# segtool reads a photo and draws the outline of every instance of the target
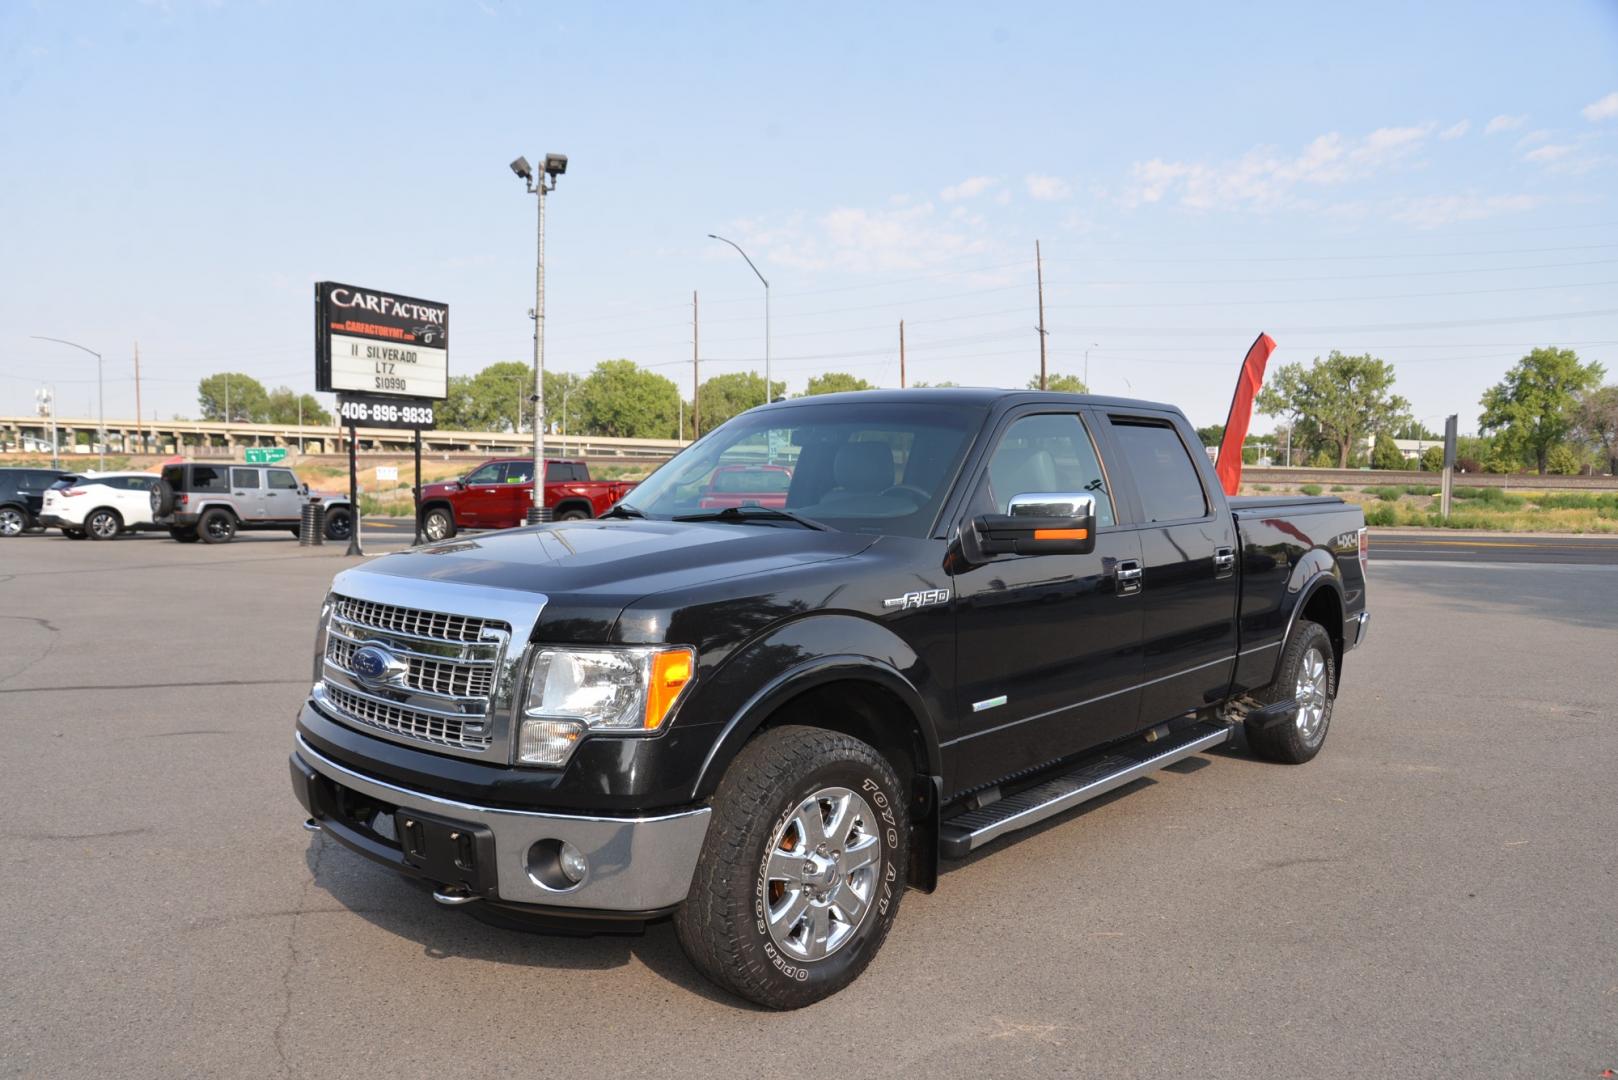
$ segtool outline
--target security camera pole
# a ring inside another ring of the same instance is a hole
[[[534,322],[534,392],[531,400],[533,404],[533,495],[526,519],[529,524],[551,521],[553,512],[544,505],[545,477],[544,438],[545,414],[543,395],[544,250],[545,196],[555,187],[556,178],[566,172],[567,156],[548,153],[544,158],[542,172],[536,179],[532,168],[525,157],[519,157],[509,166],[517,176],[525,181],[528,193],[538,196],[538,214],[535,306],[529,313]]]

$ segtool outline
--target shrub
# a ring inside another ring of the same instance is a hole
[[[1335,493],[1347,492],[1349,489],[1346,485],[1336,484],[1331,486],[1330,490]]]
[[[1419,462],[1420,467],[1423,471],[1432,472],[1438,472],[1442,470],[1444,453],[1442,446],[1431,446],[1422,451]]]
[[[1582,465],[1577,454],[1569,447],[1565,445],[1558,445],[1551,448],[1547,455],[1547,469],[1548,473],[1559,475],[1577,475],[1582,469]]]
[[[1440,494],[1440,488],[1429,485],[1405,485],[1403,491],[1407,494],[1415,496],[1428,496]]]
[[[1456,461],[1456,471],[1474,474],[1484,472],[1483,464],[1478,459],[1470,457],[1458,457]]]
[[[1368,526],[1389,527],[1397,524],[1397,513],[1394,507],[1390,505],[1377,505],[1367,509],[1365,516],[1365,521]]]
[[[1316,496],[1321,495],[1323,490],[1321,486],[1317,484],[1305,484],[1300,489],[1302,494],[1309,496]]]
[[[1270,485],[1258,484],[1260,485],[1254,485],[1254,490],[1260,492],[1269,492],[1272,490]]]

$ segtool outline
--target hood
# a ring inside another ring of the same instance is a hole
[[[543,621],[550,626],[567,619],[569,635],[574,640],[604,637],[623,608],[638,598],[654,593],[853,556],[875,543],[876,536],[784,526],[611,519],[553,523],[454,539],[417,549],[382,555],[345,574],[344,578],[376,575],[528,592],[547,598]]]

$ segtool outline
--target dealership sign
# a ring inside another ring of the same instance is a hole
[[[316,283],[316,390],[441,400],[447,396],[448,309],[446,304],[332,282]]]

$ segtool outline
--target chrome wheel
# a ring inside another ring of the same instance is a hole
[[[111,539],[117,536],[119,529],[118,519],[111,513],[101,511],[91,516],[87,523],[88,531],[94,539],[101,540]]]
[[[849,942],[870,912],[883,861],[878,821],[865,799],[847,788],[827,787],[806,798],[773,833],[762,871],[768,931],[774,944],[796,960],[822,960]]]
[[[1314,742],[1323,732],[1329,708],[1329,670],[1323,653],[1317,648],[1312,647],[1304,655],[1299,664],[1294,696],[1297,703],[1295,720],[1298,730],[1306,742]]]
[[[440,511],[433,511],[426,516],[423,526],[424,535],[430,540],[435,542],[445,539],[449,534],[449,520],[446,514]]]
[[[0,536],[10,537],[19,535],[23,532],[26,525],[26,521],[21,511],[10,507],[0,509]]]

